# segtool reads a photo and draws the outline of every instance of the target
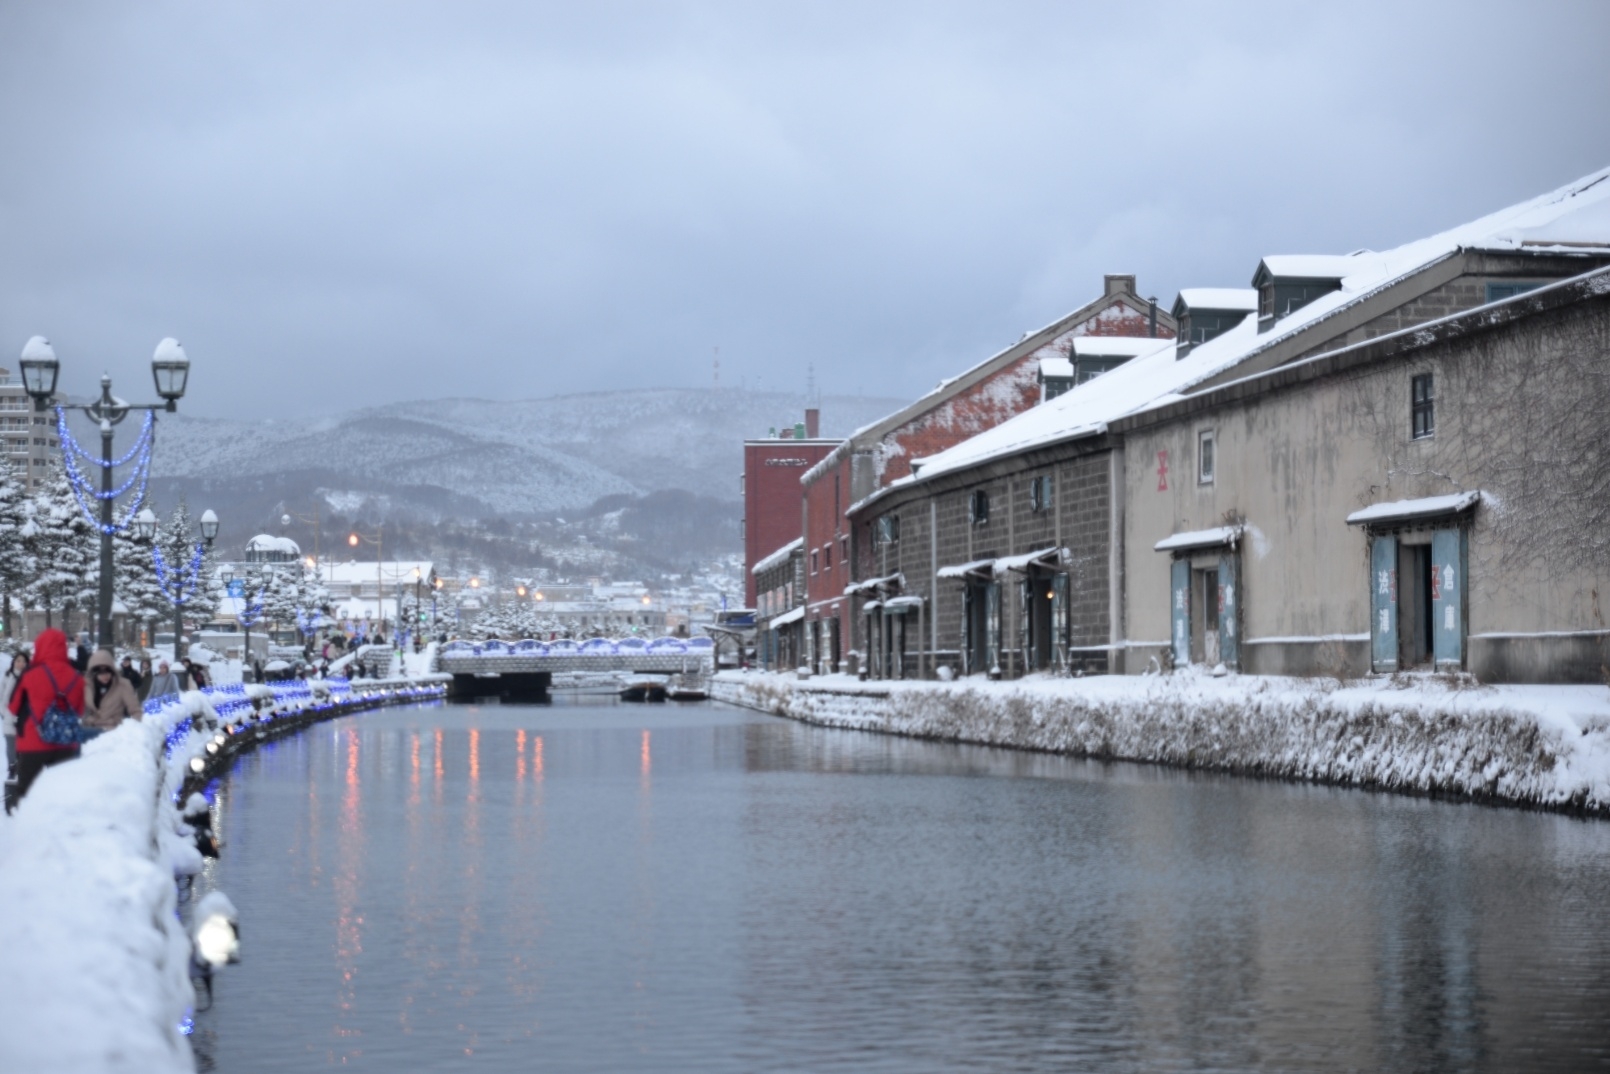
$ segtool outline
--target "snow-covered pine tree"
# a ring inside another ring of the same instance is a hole
[[[262,620],[265,627],[270,623],[279,628],[295,628],[297,601],[300,588],[300,576],[305,568],[299,560],[294,562],[263,565],[260,569],[248,570],[247,594],[258,594],[262,607]]]
[[[24,546],[22,530],[30,515],[27,506],[28,498],[23,480],[7,457],[0,453],[0,616],[6,638],[12,638],[14,633],[13,622],[14,598],[18,598],[32,576],[32,560]]]
[[[22,530],[24,551],[32,563],[32,576],[23,591],[28,602],[45,610],[47,625],[56,625],[55,614],[60,611],[63,629],[69,626],[68,611],[87,607],[86,592],[93,599],[93,587],[98,565],[98,532],[85,516],[73,492],[64,468],[56,466],[36,491],[32,501],[33,516]]]
[[[160,528],[155,542],[165,562],[167,586],[163,598],[168,607],[164,615],[170,615],[175,597],[182,600],[184,619],[199,626],[211,620],[216,613],[223,591],[212,564],[210,550],[204,550],[194,585],[188,569],[201,542],[185,501],[182,496],[172,515]]]
[[[171,606],[164,597],[157,581],[150,543],[135,538],[131,527],[114,536],[114,597],[124,609],[130,620],[146,631],[148,638],[154,635],[156,628],[171,618]]]

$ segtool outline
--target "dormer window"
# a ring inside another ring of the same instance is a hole
[[[1179,327],[1176,345],[1176,358],[1184,358],[1194,347],[1211,340],[1237,326],[1259,306],[1259,293],[1249,289],[1225,288],[1189,288],[1181,291],[1175,301],[1171,311]]]
[[[1360,267],[1351,256],[1305,255],[1276,255],[1264,258],[1251,282],[1258,292],[1259,332],[1267,331],[1276,322],[1327,294],[1341,289],[1341,280]]]

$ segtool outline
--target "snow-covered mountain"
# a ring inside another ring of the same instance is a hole
[[[498,515],[540,515],[579,510],[606,496],[681,489],[727,501],[738,501],[742,441],[803,418],[799,396],[742,390],[625,389],[616,391],[503,402],[473,399],[419,400],[308,420],[208,419],[179,414],[161,417],[152,470],[159,489],[245,497],[247,513],[268,512],[270,500],[307,503],[317,494],[335,507],[384,501],[389,511],[474,518]],[[822,436],[842,436],[900,407],[901,400],[830,396],[822,400]]]

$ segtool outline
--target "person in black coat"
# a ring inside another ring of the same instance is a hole
[[[134,668],[131,655],[125,655],[121,658],[120,669],[121,676],[128,681],[138,694],[144,681],[139,671]]]

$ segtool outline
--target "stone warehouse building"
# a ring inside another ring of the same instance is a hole
[[[846,588],[856,579],[849,566],[851,534],[846,512],[850,504],[911,475],[912,459],[933,455],[996,426],[1087,379],[1120,366],[1161,339],[1174,339],[1174,317],[1138,294],[1133,275],[1107,275],[1102,295],[937,387],[908,406],[860,430],[838,445],[803,477],[806,578],[804,633],[806,663],[818,667],[841,668],[854,627]]]
[[[1124,517],[1125,604],[1130,670],[1162,662],[1219,664],[1256,673],[1357,675],[1419,668],[1468,669],[1485,682],[1604,682],[1610,663],[1606,609],[1610,596],[1610,269],[1601,269],[1465,312],[1144,409],[1111,426],[1123,443],[1128,507]],[[1174,458],[1182,479],[1157,487],[1152,461]]]
[[[1230,289],[1183,292],[1173,307],[1182,322],[1182,336],[944,452],[911,462],[912,472],[848,507],[855,642],[876,675],[930,675],[943,665],[963,674],[1015,675],[1034,670],[1137,671],[1166,657],[1234,666],[1268,636],[1240,645],[1240,579],[1245,535],[1236,504],[1202,511],[1195,489],[1214,488],[1221,451],[1217,425],[1129,441],[1129,416],[1163,407],[1186,408],[1218,391],[1239,392],[1253,378],[1382,341],[1430,339],[1436,331],[1402,333],[1477,308],[1485,316],[1508,298],[1610,265],[1609,173],[1599,173],[1573,185],[1435,236],[1382,253],[1265,257],[1253,272],[1254,295]],[[1270,427],[1237,440],[1238,483],[1332,480],[1338,452],[1354,448],[1321,435],[1336,428],[1314,417],[1312,425]],[[1184,647],[1170,645],[1181,624],[1152,625],[1137,611],[1144,604],[1186,615]],[[1381,471],[1416,470],[1414,457],[1380,457],[1383,440],[1361,449]],[[1294,505],[1288,541],[1318,539],[1300,529],[1326,523]],[[1326,586],[1292,587],[1293,599],[1323,605],[1335,596]],[[1301,645],[1266,649],[1288,671]],[[1354,520],[1384,535],[1389,519],[1379,513]],[[1499,397],[1488,401],[1497,415],[1522,418]],[[1434,403],[1434,377],[1418,387]],[[1179,500],[1166,518],[1152,507]],[[1147,560],[1137,564],[1134,549],[1145,545]]]

